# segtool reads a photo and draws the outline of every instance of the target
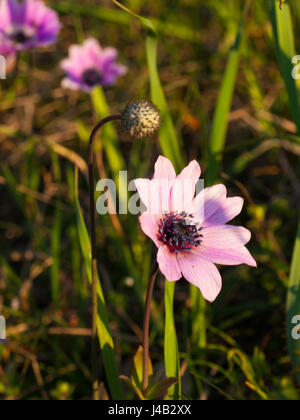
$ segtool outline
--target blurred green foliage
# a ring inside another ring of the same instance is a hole
[[[157,67],[165,101],[174,130],[167,144],[167,131],[162,139],[144,140],[133,143],[120,131],[117,124],[111,130],[112,145],[100,150],[108,176],[116,177],[116,170],[124,164],[129,173],[129,179],[151,176],[158,153],[173,153],[178,165],[195,158],[201,163],[203,174],[217,160],[219,170],[213,171],[212,182],[224,182],[230,194],[245,197],[246,207],[235,223],[245,225],[254,233],[250,248],[258,262],[258,270],[243,266],[221,268],[225,288],[216,302],[203,309],[184,280],[177,284],[174,297],[174,309],[181,365],[183,398],[224,399],[299,399],[299,391],[293,375],[297,366],[292,366],[286,343],[286,297],[289,285],[290,266],[298,224],[300,191],[299,140],[295,90],[285,84],[287,74],[282,78],[278,61],[278,48],[283,40],[274,38],[276,21],[269,8],[272,2],[251,2],[245,18],[238,59],[232,55],[245,5],[245,0],[155,0],[124,0],[123,4],[140,16],[151,20],[157,31],[157,45],[146,44],[147,31],[142,24],[108,0],[63,0],[48,2],[60,13],[63,26],[58,45],[21,55],[18,71],[1,83],[0,124],[0,192],[0,310],[7,320],[9,344],[0,346],[0,399],[90,399],[90,345],[89,330],[91,311],[88,280],[77,229],[74,187],[74,163],[79,169],[79,201],[84,216],[88,212],[88,191],[84,161],[86,157],[89,132],[98,118],[90,97],[82,93],[63,90],[59,85],[63,75],[58,63],[66,56],[69,45],[94,35],[104,46],[113,46],[119,49],[119,61],[127,65],[130,71],[113,87],[104,89],[105,100],[112,112],[120,112],[131,98],[155,98],[153,80],[156,76],[148,56],[157,46]],[[119,372],[130,378],[132,362],[141,342],[142,297],[145,291],[154,255],[150,241],[141,233],[136,216],[119,216],[119,224],[106,216],[98,216],[97,246],[101,263],[99,267]],[[156,286],[151,329],[151,356],[157,382],[164,377],[164,279],[160,277]],[[284,4],[282,15],[276,11],[277,26],[288,4],[292,13],[295,52],[300,51],[300,3],[290,0]],[[100,371],[104,399],[109,388],[101,363]],[[204,326],[194,346],[199,312]],[[101,92],[94,100],[102,109],[105,105]],[[123,384],[123,393],[130,399],[135,395]],[[180,148],[171,150],[175,135]],[[211,147],[214,137],[221,147]],[[224,74],[230,84],[224,88]]]

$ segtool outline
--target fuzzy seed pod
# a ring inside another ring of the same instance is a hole
[[[161,119],[160,114],[158,110],[150,101],[144,100],[139,100],[129,103],[122,114],[122,124],[123,128],[132,138],[137,139],[141,139],[146,137],[153,136],[157,132],[159,128],[161,123]]]

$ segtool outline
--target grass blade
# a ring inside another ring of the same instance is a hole
[[[61,14],[74,14],[75,16],[90,17],[105,22],[109,22],[121,26],[131,26],[131,20],[129,15],[122,13],[122,11],[104,7],[99,7],[95,6],[91,8],[89,4],[77,3],[71,0],[65,1],[60,0],[59,2],[54,2],[52,7]],[[163,19],[152,19],[153,22],[161,34],[196,43],[198,40],[200,35],[198,29],[191,28],[190,26],[177,21],[171,20],[170,21],[167,16]],[[131,11],[124,6],[118,4],[122,9],[133,15]]]
[[[167,378],[177,378],[179,382],[172,386],[168,390],[168,395],[171,400],[177,400],[181,398],[181,388],[180,365],[179,352],[175,326],[174,313],[173,303],[174,299],[175,283],[166,280],[165,287],[165,338],[164,336],[165,343],[164,350],[165,356],[166,374]]]
[[[97,322],[98,326],[98,334],[104,367],[110,392],[113,399],[122,399],[122,394],[115,354],[113,340],[110,329],[108,314],[102,289],[99,277],[98,279],[97,289],[98,299],[98,318]],[[78,195],[78,174],[76,170],[75,180],[76,208],[77,222],[81,248],[89,281],[90,283],[92,282],[91,267],[91,245],[88,233],[81,210]]]
[[[293,317],[300,314],[300,222],[299,224],[297,235],[291,267],[290,279],[288,292],[287,299],[287,337],[289,353],[291,358],[292,363],[295,369],[295,376],[298,383],[300,386],[300,340],[295,340],[292,335],[292,329],[296,326],[292,324]]]
[[[206,331],[206,302],[202,295],[199,291],[199,289],[194,286],[191,286],[192,311],[192,318],[194,321],[192,327],[192,338],[195,345],[196,343],[200,350],[204,350],[207,344]]]
[[[162,123],[159,136],[160,145],[164,155],[172,161],[178,172],[184,165],[184,161],[172,119],[161,84],[157,68],[157,50],[158,44],[157,37],[148,31],[146,42],[146,47],[148,66],[150,74],[151,96],[153,103],[157,106],[161,113],[162,117]]]
[[[293,31],[293,27],[291,13],[289,5],[286,3],[282,6],[282,10],[280,10],[279,5],[280,4],[279,0],[271,0],[270,13],[277,53],[277,56],[280,69],[284,81],[290,104],[292,115],[297,127],[298,134],[300,134],[300,112],[298,94],[296,82],[292,77],[293,64],[292,63],[292,57],[296,55],[295,48],[295,43]]]
[[[217,178],[222,158],[222,154],[225,144],[228,122],[228,117],[232,102],[238,68],[241,48],[244,30],[245,17],[251,2],[247,0],[245,7],[243,16],[239,26],[234,44],[230,52],[218,99],[214,115],[209,147],[210,155],[211,156],[209,162],[206,175],[206,182],[210,185],[215,182],[216,178]]]
[[[230,396],[230,395],[225,392],[219,387],[212,382],[207,379],[201,375],[197,372],[191,370],[190,373],[198,380],[200,380],[207,384],[218,391],[221,395],[225,396],[228,400],[234,400],[234,398]]]

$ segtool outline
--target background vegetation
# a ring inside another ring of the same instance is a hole
[[[105,135],[104,150],[98,150],[100,175],[116,176],[118,169],[128,169],[130,179],[151,175],[159,152],[171,157],[177,168],[196,157],[208,183],[224,182],[231,195],[242,195],[246,201],[244,211],[235,223],[245,225],[254,233],[250,248],[258,264],[258,269],[243,267],[222,267],[224,287],[217,301],[206,306],[185,281],[177,283],[174,298],[174,309],[180,356],[183,398],[204,399],[300,399],[296,379],[297,359],[292,366],[290,355],[294,353],[293,342],[288,353],[286,330],[286,301],[290,283],[297,291],[299,274],[294,261],[293,277],[290,281],[291,263],[299,215],[300,185],[300,148],[297,87],[290,77],[292,65],[289,58],[300,50],[300,2],[289,0],[279,15],[279,1],[214,0],[210,1],[182,0],[128,0],[123,2],[129,9],[152,22],[136,19],[109,0],[61,0],[48,2],[60,15],[63,26],[58,43],[50,48],[22,54],[17,67],[1,85],[0,122],[0,310],[7,320],[8,344],[0,346],[0,395],[2,399],[89,399],[91,394],[90,361],[90,332],[91,304],[89,283],[79,236],[77,196],[84,216],[88,208],[88,196],[86,156],[89,132],[100,116],[108,113],[106,101],[112,112],[120,112],[132,98],[151,98],[161,108],[166,119],[160,138],[132,142],[114,125]],[[133,357],[141,343],[143,299],[155,254],[151,242],[141,233],[136,216],[122,216],[113,219],[97,216],[97,243],[100,261],[99,271],[106,301],[120,375],[130,375]],[[58,64],[66,55],[70,44],[81,42],[89,36],[95,36],[103,46],[113,46],[119,49],[119,61],[127,65],[130,71],[113,87],[104,89],[95,91],[92,102],[89,95],[61,89],[60,84],[63,74]],[[151,355],[156,377],[164,378],[164,280],[161,276],[156,286],[151,329]],[[106,398],[109,390],[102,366],[102,397]],[[157,67],[167,106],[157,78],[155,61],[156,43],[158,43]],[[134,399],[133,393],[122,383],[123,396]],[[78,168],[79,191],[77,195],[74,168]],[[293,32],[288,8],[292,9]],[[116,138],[116,153],[110,146]]]

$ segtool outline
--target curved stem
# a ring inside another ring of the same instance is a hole
[[[159,267],[158,266],[157,261],[154,265],[151,276],[149,282],[145,306],[144,324],[143,331],[143,378],[142,389],[145,396],[148,388],[149,382],[149,330],[150,324],[151,304],[153,293],[154,286]]]
[[[91,268],[92,272],[92,369],[93,391],[93,396],[94,400],[99,400],[99,387],[97,369],[97,324],[98,308],[97,285],[97,265],[96,242],[96,219],[95,202],[94,163],[94,157],[93,148],[98,131],[102,128],[103,125],[111,121],[118,120],[122,118],[120,114],[110,116],[102,120],[96,125],[91,134],[89,143],[88,156],[89,182],[90,221],[91,237],[92,259],[92,264]]]

